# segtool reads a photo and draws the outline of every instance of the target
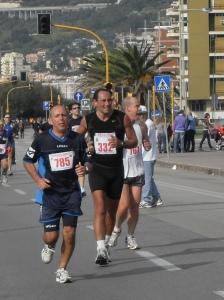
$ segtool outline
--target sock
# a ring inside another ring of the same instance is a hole
[[[97,243],[97,249],[104,248],[105,248],[105,241],[103,240],[98,240]]]
[[[109,241],[111,236],[109,235],[105,235],[105,245],[107,245]]]
[[[121,228],[120,228],[115,225],[113,231],[116,232],[116,233],[121,231]]]

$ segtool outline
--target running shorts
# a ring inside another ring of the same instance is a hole
[[[145,179],[144,175],[139,175],[141,176],[132,177],[128,177],[124,179],[124,184],[126,184],[131,186],[135,186],[142,187],[145,183]]]

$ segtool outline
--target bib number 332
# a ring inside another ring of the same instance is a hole
[[[50,154],[49,157],[50,166],[52,171],[61,171],[70,169],[73,167],[74,153],[73,151],[67,151],[69,152],[65,152]]]

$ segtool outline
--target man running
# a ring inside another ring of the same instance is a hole
[[[14,175],[13,174],[12,170],[13,158],[13,156],[15,161],[15,143],[13,133],[13,126],[11,122],[11,118],[9,114],[6,114],[4,118],[4,124],[5,122],[4,128],[7,134],[7,137],[10,142],[10,146],[8,150],[8,170],[7,174],[10,176]]]
[[[8,136],[7,132],[4,128],[4,124],[2,120],[0,120],[0,181],[3,185],[6,184],[7,184],[8,180],[7,176],[8,164],[8,159],[7,161],[8,155],[8,150],[9,152],[11,142],[12,142]]]
[[[94,152],[92,156],[92,172],[89,173],[89,184],[93,199],[95,212],[94,221],[94,226],[95,236],[97,243],[97,254],[95,263],[101,265],[108,264],[109,259],[108,252],[106,247],[113,229],[115,220],[116,212],[123,185],[123,147],[130,148],[137,146],[137,139],[133,127],[129,118],[123,112],[113,109],[112,91],[102,88],[95,91],[93,98],[93,104],[95,111],[85,116],[82,120],[78,129],[78,133],[85,134],[87,130],[94,147]],[[125,133],[128,139],[124,141],[124,137]]]
[[[144,167],[142,155],[142,146],[144,146],[145,150],[148,151],[150,150],[150,145],[146,127],[145,123],[137,120],[138,117],[137,114],[140,104],[139,98],[133,96],[129,96],[124,99],[124,110],[133,123],[134,130],[138,140],[138,146],[133,148],[123,150],[124,178],[124,183],[121,196],[119,203],[118,208],[116,215],[116,220],[114,228],[108,244],[111,247],[116,246],[118,238],[121,232],[121,226],[127,217],[128,233],[126,240],[126,244],[128,249],[134,250],[139,248],[139,247],[134,236],[135,229],[138,221],[139,213],[139,206],[141,199],[142,186],[144,185]]]
[[[71,109],[71,119],[69,121],[69,126],[71,130],[76,132],[79,126],[82,119],[82,117],[80,113],[80,108],[81,110],[80,104],[75,102],[75,103],[72,104]],[[81,190],[82,196],[83,197],[87,196],[86,195],[86,192],[84,186],[85,180],[85,176],[81,176],[83,177],[79,177],[79,182]]]
[[[84,158],[86,145],[83,137],[78,134],[68,130],[68,115],[64,106],[60,105],[55,105],[50,112],[49,121],[53,128],[48,131],[41,134],[35,139],[27,151],[24,157],[24,167],[42,192],[42,205],[40,221],[44,226],[43,240],[45,245],[41,253],[41,258],[44,263],[50,263],[53,257],[56,243],[59,237],[59,229],[60,219],[63,219],[63,240],[61,248],[61,254],[58,267],[56,274],[56,282],[63,283],[70,281],[71,277],[66,269],[73,252],[75,244],[75,235],[78,216],[82,215],[81,207],[81,194],[77,176],[81,176],[85,173]],[[38,160],[38,170],[36,169],[35,164]]]

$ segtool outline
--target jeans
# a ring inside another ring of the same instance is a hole
[[[165,153],[166,149],[166,137],[165,133],[158,133],[157,137],[158,143],[158,147],[159,153],[162,153],[163,150]]]
[[[143,201],[150,203],[152,203],[156,201],[160,198],[160,194],[159,193],[153,177],[154,173],[154,168],[156,161],[157,160],[152,160],[154,161],[144,161],[145,180],[145,184],[143,187],[143,194],[142,192],[143,197]]]
[[[175,153],[178,153],[179,144],[180,142],[180,149],[183,154],[184,150],[184,138],[185,132],[175,132],[174,137],[174,149],[173,149]]]

